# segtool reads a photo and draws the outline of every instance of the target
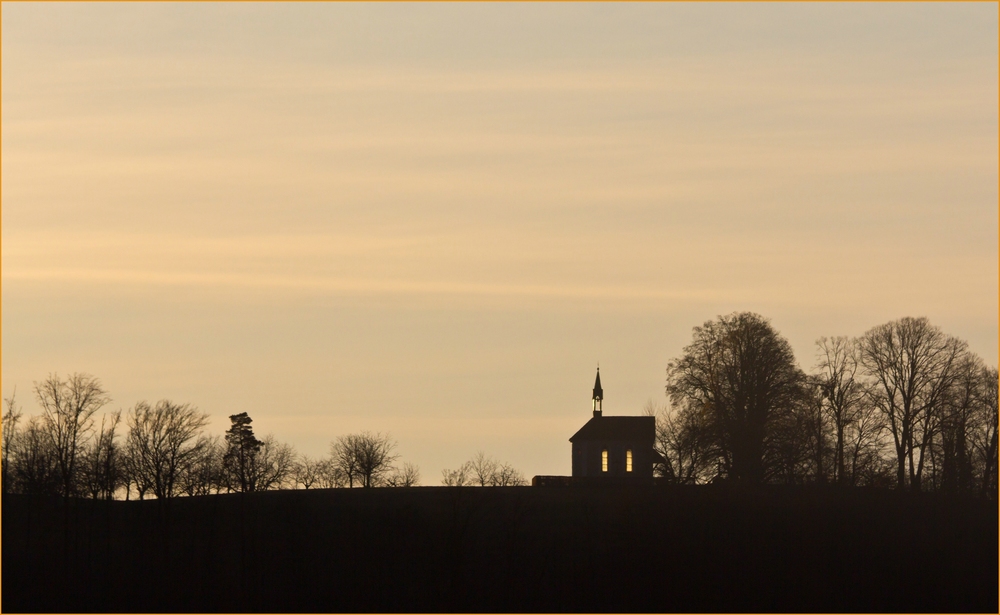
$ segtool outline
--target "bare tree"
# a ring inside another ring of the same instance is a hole
[[[304,455],[295,462],[292,475],[296,487],[300,486],[307,490],[321,482],[321,460],[316,460]]]
[[[857,341],[841,336],[832,338],[823,337],[816,341],[817,353],[817,361],[814,381],[818,384],[822,398],[822,408],[826,418],[832,423],[833,439],[832,479],[839,484],[849,484],[847,468],[846,448],[850,429],[861,417],[862,408],[865,401],[865,388],[863,382],[858,378]]]
[[[341,468],[337,466],[331,458],[313,459],[307,456],[301,456],[293,464],[291,479],[296,488],[300,487],[305,489],[318,488],[340,488],[348,485],[348,480]]]
[[[466,486],[472,484],[470,479],[471,473],[471,466],[469,462],[466,462],[456,470],[442,469],[442,484],[445,486]]]
[[[397,456],[392,454],[395,444],[388,436],[380,433],[364,432],[340,437],[331,444],[331,455],[333,462],[348,480],[348,486],[353,487],[356,481],[363,487],[372,487],[378,484],[386,473],[390,471]]]
[[[123,455],[116,441],[117,431],[122,412],[118,411],[102,417],[101,425],[88,445],[84,447],[81,466],[81,482],[87,493],[94,499],[112,500],[118,487],[124,484],[125,473],[122,462]]]
[[[20,408],[16,401],[16,387],[10,397],[4,399],[4,410],[2,418],[2,480],[2,493],[10,492],[11,484],[11,474],[10,469],[11,457],[17,433],[17,425],[22,416]]]
[[[720,463],[720,456],[713,439],[709,423],[702,406],[688,404],[678,409],[668,404],[659,407],[650,398],[643,409],[645,415],[656,417],[656,436],[654,448],[663,461],[657,464],[656,470],[658,475],[674,483],[681,484],[698,484],[712,481],[718,474]]]
[[[971,444],[977,470],[977,480],[979,493],[984,497],[997,498],[998,400],[998,371],[996,367],[990,368],[983,366],[979,373],[979,384],[975,401],[975,410],[976,418],[970,436]]]
[[[378,485],[383,476],[391,470],[393,463],[398,456],[392,454],[395,444],[388,436],[378,433],[372,434],[367,432],[363,432],[357,442],[359,447],[356,449],[358,474],[361,481],[362,487],[372,487]]]
[[[260,448],[252,458],[250,469],[250,481],[254,491],[260,491],[283,488],[292,479],[295,463],[295,453],[290,445],[277,442],[272,435],[267,435],[261,442]]]
[[[490,486],[523,486],[528,484],[526,479],[522,473],[507,463],[503,463],[498,466],[490,482]]]
[[[358,478],[359,468],[359,463],[357,451],[360,446],[359,442],[360,436],[352,435],[341,436],[331,443],[331,463],[336,469],[346,480],[348,488],[353,488],[355,480]]]
[[[162,499],[173,497],[180,492],[177,482],[181,475],[197,460],[204,441],[196,438],[208,421],[208,416],[188,404],[176,404],[166,400],[162,400],[152,407],[147,402],[138,402],[127,416],[128,429],[127,446],[130,459],[131,478],[138,483],[151,488],[156,497]]]
[[[780,415],[801,402],[805,376],[796,365],[790,344],[774,330],[766,319],[754,313],[735,313],[694,328],[693,342],[685,348],[682,357],[671,361],[667,369],[667,392],[673,405],[700,407],[707,417],[711,433],[721,454],[723,472],[731,478],[751,483],[763,482],[769,473],[766,465],[774,452],[770,439],[772,428]]]
[[[522,473],[509,464],[499,462],[481,451],[471,460],[466,462],[457,470],[453,471],[446,469],[442,472],[444,486],[509,486],[526,485],[527,481]]]
[[[767,480],[793,484],[809,482],[825,482],[828,477],[828,468],[831,464],[830,454],[833,450],[829,443],[833,439],[827,425],[823,420],[822,400],[817,387],[803,387],[803,395],[799,400],[775,414],[765,438],[765,448],[768,460],[765,476]]]
[[[419,481],[419,470],[416,465],[409,463],[405,463],[402,468],[396,467],[385,477],[385,485],[391,487],[411,487],[417,485]]]
[[[940,438],[936,438],[932,452],[940,446],[940,463],[934,463],[933,474],[938,475],[937,466],[940,466],[940,488],[948,492],[969,492],[974,490],[972,436],[980,415],[977,411],[977,402],[981,396],[980,388],[983,384],[980,375],[985,366],[981,358],[967,351],[959,360],[955,368],[955,377],[941,407],[940,428]]]
[[[52,495],[60,493],[61,481],[57,456],[42,417],[29,417],[27,424],[12,444],[12,466],[11,475],[13,492],[31,494]]]
[[[327,458],[317,462],[318,485],[322,488],[341,488],[349,485],[349,479],[347,475],[335,460],[331,458]]]
[[[225,483],[222,471],[222,459],[224,452],[217,436],[201,436],[196,446],[197,451],[190,461],[181,472],[177,482],[179,491],[189,496],[207,495],[213,493],[219,493]]]
[[[869,386],[864,386],[864,392],[855,412],[845,430],[845,483],[850,486],[867,485],[872,486],[882,484],[884,472],[883,452],[886,446],[885,435],[887,428],[884,416],[875,401],[877,396]]]
[[[488,486],[493,484],[496,474],[500,467],[500,463],[491,457],[484,455],[486,454],[479,450],[469,463],[471,481],[481,486]]]
[[[91,431],[93,415],[111,399],[97,378],[86,374],[74,373],[63,380],[54,374],[41,383],[36,382],[34,387],[37,399],[43,410],[42,419],[54,453],[59,471],[62,495],[69,497],[77,492],[77,461],[82,445]]]
[[[956,376],[958,363],[966,350],[965,343],[946,335],[924,318],[907,317],[875,327],[864,334],[860,342],[860,361],[866,373],[875,383],[878,394],[873,397],[880,411],[885,415],[893,440],[896,456],[897,486],[921,490],[921,480],[929,446],[938,428],[947,394]]]
[[[141,450],[126,435],[126,441],[122,466],[124,471],[125,495],[126,500],[130,500],[133,485],[140,500],[144,499],[147,493],[151,493],[153,489],[152,479],[145,470],[145,466]]]

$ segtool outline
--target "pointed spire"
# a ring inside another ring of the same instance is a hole
[[[602,415],[603,390],[601,385],[599,368],[598,364],[597,374],[593,391],[593,413],[596,418]]]

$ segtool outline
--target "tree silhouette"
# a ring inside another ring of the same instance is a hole
[[[865,388],[858,372],[857,341],[841,336],[832,338],[823,337],[817,340],[817,374],[814,379],[820,390],[823,412],[832,425],[834,439],[833,446],[832,479],[839,484],[849,484],[847,450],[851,427],[856,425],[862,414],[865,401]]]
[[[480,450],[469,463],[472,481],[480,486],[487,486],[492,484],[495,475],[500,466],[499,462],[488,456]]]
[[[976,455],[979,468],[981,496],[997,498],[998,432],[998,386],[1000,382],[997,367],[989,368],[984,367],[980,372],[981,385],[978,392],[976,429],[972,433],[972,445]]]
[[[23,415],[16,401],[16,388],[10,397],[4,399],[4,410],[2,420],[2,464],[2,489],[3,493],[11,492],[12,473],[10,469],[10,465],[18,431],[17,424]]]
[[[179,492],[178,479],[199,456],[204,441],[197,439],[200,431],[208,422],[208,416],[187,404],[177,404],[166,400],[162,400],[152,407],[146,402],[140,402],[129,412],[127,420],[129,431],[127,445],[132,478],[151,489],[157,498],[163,499],[172,497]]]
[[[223,464],[230,488],[242,492],[247,492],[256,490],[254,471],[257,456],[264,443],[255,437],[251,426],[252,420],[246,412],[229,416],[232,423],[231,428],[226,432],[225,439],[228,446],[223,458]]]
[[[896,456],[896,481],[899,489],[907,486],[920,491],[923,472],[934,436],[939,429],[948,394],[958,374],[958,368],[967,350],[964,342],[946,335],[926,319],[907,317],[872,328],[862,336],[860,344],[860,362],[873,382],[873,400],[886,419],[893,439]]]
[[[278,442],[269,434],[260,443],[258,451],[252,456],[249,471],[254,491],[259,491],[280,488],[292,480],[295,468],[295,453],[290,445]]]
[[[380,485],[382,480],[392,469],[392,464],[398,456],[392,454],[395,444],[387,434],[363,432],[340,437],[331,444],[331,456],[334,465],[347,480],[348,486],[353,487],[355,482],[366,488]]]
[[[696,484],[709,482],[718,475],[718,461],[720,457],[709,421],[699,406],[686,405],[679,408],[668,404],[657,406],[650,398],[644,407],[643,413],[656,419],[656,436],[654,448],[663,460],[655,465],[656,473],[671,483],[684,484]]]
[[[60,479],[62,495],[68,497],[77,493],[78,458],[83,444],[92,429],[92,416],[111,399],[97,378],[86,374],[75,373],[62,380],[55,373],[41,383],[35,383],[36,397],[43,410],[42,422],[54,453]]]
[[[685,348],[682,357],[670,362],[667,369],[667,392],[673,404],[695,408],[703,412],[722,457],[722,467],[730,478],[749,483],[761,483],[767,476],[765,461],[775,453],[774,429],[780,419],[803,401],[805,376],[796,365],[790,345],[760,315],[746,312],[723,316],[694,329],[693,342]]]
[[[392,468],[392,464],[398,456],[391,454],[396,445],[388,436],[378,433],[372,434],[364,431],[356,441],[357,469],[363,487],[371,487],[379,485],[381,480]]]
[[[86,492],[94,499],[111,500],[119,486],[123,484],[125,477],[122,451],[116,441],[117,429],[122,413],[118,411],[110,414],[103,417],[100,427],[83,451],[81,469],[81,482]]]
[[[526,485],[527,481],[522,473],[507,463],[502,463],[480,451],[473,458],[460,466],[458,470],[453,471],[446,469],[442,471],[442,484],[446,486],[519,486]]]
[[[445,486],[465,486],[471,484],[470,476],[471,470],[470,463],[466,462],[460,466],[457,470],[442,469],[442,484]]]
[[[28,494],[52,495],[60,493],[61,480],[57,457],[48,432],[41,417],[31,416],[24,428],[18,432],[17,437],[12,443],[11,458],[11,491]]]
[[[940,438],[934,438],[940,441],[940,489],[949,492],[969,492],[974,488],[973,467],[972,433],[979,415],[976,411],[981,383],[979,375],[985,366],[980,358],[967,352],[960,360],[956,369],[956,377],[942,407],[942,414],[940,420]]]
[[[408,487],[415,486],[419,481],[419,469],[416,465],[409,463],[404,463],[401,468],[394,468],[385,478],[383,482],[385,486],[394,487]]]
[[[222,468],[224,451],[218,436],[204,436],[199,439],[198,452],[184,469],[178,478],[178,486],[179,490],[189,496],[206,495],[219,492],[225,485]]]
[[[321,483],[322,462],[304,455],[293,465],[293,476],[296,486],[301,486],[307,490]]]

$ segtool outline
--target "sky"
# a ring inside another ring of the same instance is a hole
[[[442,474],[482,451],[531,475],[571,473],[569,437],[589,419],[595,369],[600,363],[606,415],[638,415],[648,400],[664,404],[665,367],[691,341],[692,327],[737,310],[761,313],[788,339],[803,370],[812,370],[819,336],[854,335],[903,316],[925,316],[995,366],[998,358],[998,8],[996,3],[399,4],[3,3],[2,12],[2,390],[37,415],[32,383],[77,371],[98,376],[112,397],[108,412],[162,399],[192,404],[210,415],[209,432],[222,435],[232,414],[249,412],[258,437],[269,434],[313,458],[324,456],[335,437],[365,430],[391,434],[400,461],[419,465],[422,484],[439,484]]]

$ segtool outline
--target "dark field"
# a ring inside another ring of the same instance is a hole
[[[686,611],[813,611],[998,612],[997,503],[949,499],[937,495],[827,489],[771,488],[753,492],[720,487],[656,487],[563,487],[356,489],[267,492],[139,502],[69,501],[7,496],[2,501],[2,611],[227,611],[379,611]]]

